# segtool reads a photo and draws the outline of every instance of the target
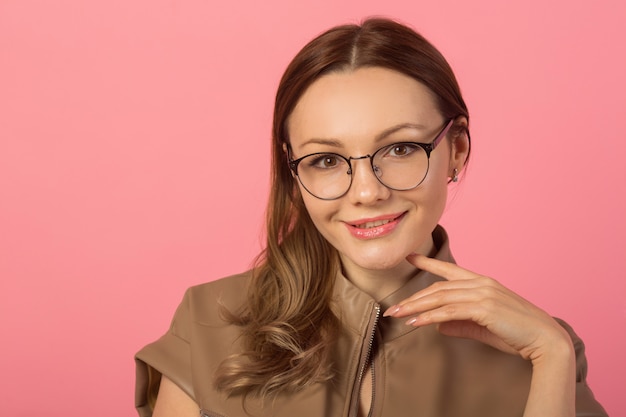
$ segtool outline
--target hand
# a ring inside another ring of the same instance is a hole
[[[493,279],[473,273],[454,264],[426,257],[422,255],[414,254],[407,257],[408,261],[418,268],[448,279],[433,284],[385,311],[384,315],[398,318],[411,317],[407,322],[408,325],[419,326],[438,324],[438,330],[445,335],[474,339],[487,344],[502,351],[520,355],[534,364],[550,356],[557,357],[565,350],[573,349],[571,339],[565,330],[547,313],[503,286]]]

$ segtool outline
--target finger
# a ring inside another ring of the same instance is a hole
[[[453,263],[447,262],[432,258],[419,254],[414,253],[406,257],[406,259],[417,268],[445,278],[449,280],[460,280],[478,277],[479,275],[473,272],[463,268]]]
[[[478,304],[486,302],[486,300],[494,300],[502,297],[503,295],[499,289],[491,287],[481,287],[469,288],[469,281],[452,282],[445,282],[436,283],[421,291],[402,301],[385,312],[386,316],[403,317],[420,313],[447,305],[462,303],[474,303]],[[456,288],[445,284],[454,284]]]
[[[420,291],[409,298],[397,304],[398,309],[393,314],[394,317],[404,317],[413,314],[417,314],[440,307],[462,303],[480,303],[493,297],[492,292],[489,288],[477,288],[469,290],[466,288],[455,288],[451,289],[436,289],[432,293],[420,295]]]
[[[471,321],[483,326],[485,325],[484,321],[485,311],[474,303],[460,303],[458,304],[441,306],[432,310],[425,311],[414,317],[406,321],[406,324],[417,327],[453,321]]]
[[[466,279],[454,281],[443,280],[434,282],[427,287],[420,290],[405,299],[397,304],[404,304],[409,301],[425,297],[436,293],[454,290],[465,290],[467,291],[490,286],[490,283],[486,277],[479,277],[472,279]]]

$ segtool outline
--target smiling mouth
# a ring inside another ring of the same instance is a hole
[[[403,213],[395,217],[383,219],[378,219],[361,223],[354,223],[350,225],[357,229],[370,229],[386,225],[390,223],[398,220],[403,217],[405,213]]]
[[[371,228],[381,226],[389,223],[396,219],[387,219],[385,220],[379,220],[356,225],[353,226],[360,229],[364,229]]]

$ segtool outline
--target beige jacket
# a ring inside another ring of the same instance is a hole
[[[278,417],[352,417],[357,415],[359,386],[359,377],[367,361],[371,345],[376,346],[373,353],[374,389],[371,417],[501,417],[522,415],[529,390],[532,366],[520,357],[503,353],[478,342],[440,335],[433,326],[415,328],[405,325],[403,319],[383,318],[382,311],[441,278],[420,270],[404,287],[378,303],[341,276],[337,278],[335,286],[335,310],[343,325],[334,352],[335,379],[325,384],[319,384],[296,394],[282,396],[262,403],[249,397],[244,405],[239,397],[228,398],[213,388],[213,374],[225,357],[240,349],[240,328],[222,322],[218,313],[218,299],[234,312],[244,300],[249,272],[190,288],[178,308],[169,331],[157,341],[144,347],[137,355],[136,406],[141,417],[152,416],[151,405],[156,395],[161,375],[165,375],[192,397],[200,406],[202,416],[213,417],[273,416]],[[585,380],[587,368],[583,343],[566,324],[562,323],[572,337],[577,352],[577,385],[576,402],[577,416],[607,416],[602,407],[595,399]],[[452,261],[446,234],[441,227],[433,233],[439,248],[437,259]]]

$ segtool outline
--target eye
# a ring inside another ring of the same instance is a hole
[[[307,161],[307,165],[314,168],[325,169],[331,169],[336,167],[342,164],[342,160],[339,156],[332,154],[321,154],[313,156]]]
[[[408,143],[397,143],[389,146],[385,155],[388,155],[392,157],[402,157],[407,156],[411,154],[417,150],[418,146],[414,144]]]

